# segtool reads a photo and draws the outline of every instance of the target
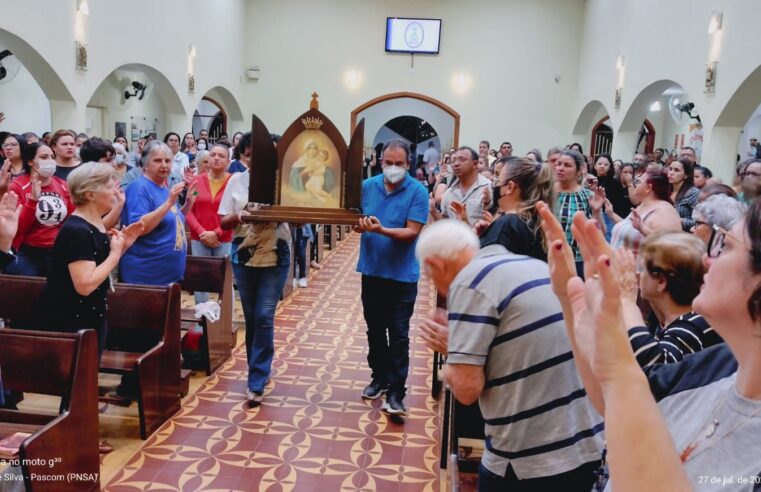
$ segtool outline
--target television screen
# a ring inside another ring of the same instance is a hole
[[[441,19],[393,18],[387,18],[386,41],[385,47],[386,51],[390,52],[439,54],[440,40]]]

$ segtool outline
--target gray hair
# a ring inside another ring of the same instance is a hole
[[[730,229],[738,222],[744,219],[747,210],[747,206],[738,200],[725,195],[713,195],[698,204],[693,211],[692,216],[694,220],[702,219],[710,224],[716,225],[726,229]]]
[[[404,151],[406,160],[409,161],[410,155],[410,149],[408,145],[403,141],[399,139],[393,139],[386,143],[383,148],[382,153],[384,153],[389,149],[400,149]]]
[[[116,173],[111,164],[106,164],[98,162],[88,162],[78,167],[71,172],[67,178],[67,182],[69,193],[73,203],[78,207],[87,204],[86,192],[97,192],[110,181],[116,179]]]
[[[164,151],[169,157],[173,159],[174,155],[168,145],[158,140],[153,140],[145,145],[141,157],[141,166],[145,167],[153,153],[160,151]]]
[[[434,256],[447,260],[455,259],[461,256],[463,252],[473,249],[478,250],[480,246],[479,240],[472,228],[462,221],[451,219],[444,219],[424,228],[417,242],[415,254],[420,263],[423,264],[427,258]]]

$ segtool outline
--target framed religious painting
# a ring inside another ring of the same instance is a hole
[[[246,217],[245,221],[266,221],[355,225],[360,217],[363,156],[364,120],[358,124],[348,146],[335,126],[319,109],[317,94],[313,94],[309,110],[297,118],[284,133],[276,147],[272,142],[269,131],[255,114],[252,118],[252,151],[248,211],[252,214]]]

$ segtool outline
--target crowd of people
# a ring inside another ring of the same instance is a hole
[[[371,377],[361,396],[370,400],[385,396],[384,412],[404,416],[410,327],[422,269],[448,301],[419,326],[419,334],[430,348],[448,356],[443,377],[461,403],[479,402],[485,420],[486,446],[479,473],[479,490],[589,490],[608,475],[615,490],[680,490],[701,484],[702,477],[729,475],[753,480],[761,470],[761,446],[754,433],[761,430],[761,176],[761,158],[738,163],[735,183],[722,184],[688,147],[664,160],[665,152],[637,153],[627,162],[602,154],[587,157],[578,143],[517,156],[510,141],[492,151],[487,141],[442,152],[431,145],[418,157],[403,141],[390,141],[369,157],[362,189],[362,217],[354,229],[361,234],[359,262]],[[306,262],[320,267],[306,245],[321,231],[313,225],[247,221],[251,158],[251,133],[211,141],[207,135],[168,133],[162,142],[148,137],[131,144],[122,136],[107,140],[62,130],[38,138],[35,134],[0,134],[3,163],[0,173],[0,266],[5,273],[48,277],[43,297],[50,329],[73,331],[84,328],[97,331],[100,357],[105,346],[107,298],[111,281],[162,285],[183,280],[186,255],[230,256],[245,318],[248,373],[246,396],[252,406],[262,402],[274,358],[274,314],[289,271],[293,244],[299,285],[306,288]],[[205,293],[196,293],[196,303],[208,300]]]

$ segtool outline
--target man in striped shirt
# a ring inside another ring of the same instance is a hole
[[[547,264],[533,258],[511,254],[503,246],[493,245],[480,249],[475,233],[461,221],[444,220],[430,226],[423,231],[417,246],[417,255],[439,290],[448,300],[448,355],[444,378],[459,401],[467,405],[478,400],[485,420],[486,447],[479,472],[479,490],[538,490],[589,491],[593,484],[603,448],[603,422],[590,403],[576,370],[559,303],[551,289]]]

